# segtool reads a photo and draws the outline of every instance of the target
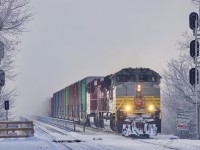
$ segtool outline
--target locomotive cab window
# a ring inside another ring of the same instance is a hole
[[[149,76],[149,80],[152,82],[156,82],[156,76]]]
[[[139,75],[139,81],[142,82],[156,82],[156,76],[152,75]]]
[[[134,75],[119,75],[116,77],[116,81],[119,82],[135,82],[136,80]]]
[[[139,75],[139,81],[142,82],[142,81],[145,82],[147,81],[147,75]]]

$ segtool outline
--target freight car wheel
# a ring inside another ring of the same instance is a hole
[[[121,120],[118,120],[117,123],[117,131],[118,133],[122,133],[123,123],[125,121]]]
[[[149,138],[151,136],[149,134],[145,134],[144,136],[145,138]]]
[[[94,117],[94,124],[98,129],[99,127],[99,122],[97,118],[97,114],[95,114]]]
[[[91,126],[90,119],[90,117],[88,115],[86,121],[87,126]]]
[[[100,128],[104,128],[104,119],[102,117],[99,122],[99,126]]]
[[[115,123],[114,125],[115,120],[110,120],[110,129],[115,132],[116,132],[116,128]]]
[[[97,119],[94,118],[94,124],[98,129],[99,127],[99,121],[98,123]]]

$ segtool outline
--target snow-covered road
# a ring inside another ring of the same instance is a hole
[[[160,135],[156,136],[158,137],[153,137],[153,139],[137,139],[127,138],[118,135],[108,134],[101,132],[95,133],[97,132],[71,132],[55,127],[50,126],[40,122],[35,121],[35,133],[34,137],[23,139],[25,138],[17,139],[0,139],[0,150],[103,150],[101,149],[110,150],[153,150],[157,149],[162,150],[200,150],[200,140],[192,140],[170,139],[174,136]]]

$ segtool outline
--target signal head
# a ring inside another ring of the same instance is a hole
[[[194,40],[190,42],[190,55],[191,57],[195,57],[196,52],[195,47],[195,40]],[[197,40],[197,56],[199,56],[199,43]]]
[[[192,12],[189,16],[189,25],[192,30],[196,29],[195,28],[195,23],[197,19],[198,21],[198,14],[196,12]],[[198,27],[198,22],[197,24],[197,29]]]

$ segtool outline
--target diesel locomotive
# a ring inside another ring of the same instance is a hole
[[[115,73],[108,75],[104,77],[98,76],[94,77],[87,77],[68,86],[63,89],[58,91],[54,93],[51,99],[51,116],[59,118],[77,120],[77,122],[81,123],[88,126],[92,126],[93,125],[99,128],[105,128],[109,127],[111,130],[116,132],[121,133],[126,136],[133,135],[149,137],[151,135],[155,135],[161,132],[161,118],[160,95],[160,82],[161,76],[156,72],[148,68],[125,68]]]

